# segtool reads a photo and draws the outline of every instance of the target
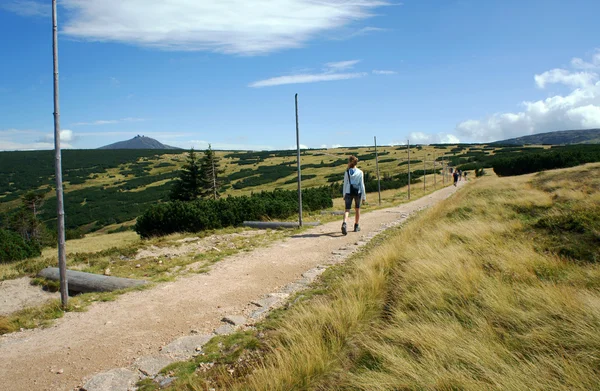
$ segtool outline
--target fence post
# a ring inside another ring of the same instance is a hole
[[[381,205],[381,198],[380,179],[380,174],[378,164],[378,152],[377,147],[376,136],[374,136],[374,141],[376,160],[376,167],[377,175],[378,187],[379,205]]]
[[[410,200],[410,196],[411,196],[410,192],[411,188],[410,187],[411,181],[410,162],[410,142],[411,141],[407,140],[408,162],[408,200]]]
[[[299,129],[298,106],[298,95],[296,92],[295,97],[295,103],[296,125],[296,130],[297,152],[297,162],[298,184],[298,197],[299,207],[298,216],[299,226],[301,227],[303,226],[302,211],[302,204],[301,181],[301,157],[299,135]]]

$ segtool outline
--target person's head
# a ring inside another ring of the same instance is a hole
[[[348,157],[348,168],[355,168],[358,162],[358,158],[356,156],[352,155]]]

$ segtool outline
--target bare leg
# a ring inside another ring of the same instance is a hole
[[[349,216],[350,210],[348,209],[346,209],[344,214],[344,218],[343,222],[346,223]]]
[[[359,224],[360,214],[360,210],[359,208],[355,208],[355,224]]]

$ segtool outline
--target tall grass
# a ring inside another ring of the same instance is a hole
[[[450,199],[424,213],[364,260],[328,295],[299,306],[287,315],[270,343],[270,351],[249,376],[221,385],[226,390],[363,390],[367,391],[428,390],[597,390],[600,380],[600,266],[593,256],[581,259],[572,253],[561,253],[561,237],[571,245],[593,249],[600,239],[595,211],[600,196],[600,164],[512,179],[487,177],[479,180]],[[560,223],[549,228],[539,225],[540,220],[567,213],[569,209],[591,211],[588,220],[574,216],[580,228],[576,235],[560,236]]]

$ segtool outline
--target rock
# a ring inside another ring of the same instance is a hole
[[[267,297],[253,301],[251,303],[259,307],[269,308],[281,301],[281,299],[277,297],[269,296]]]
[[[159,384],[160,388],[164,388],[168,387],[171,383],[175,381],[177,379],[174,377],[167,377],[160,381]]]
[[[235,327],[229,324],[225,324],[227,325],[223,325],[214,330],[214,334],[219,335],[227,335],[231,334],[235,331]]]
[[[134,267],[139,268],[141,267],[141,264],[135,264],[137,265]]]
[[[220,320],[224,322],[236,326],[242,326],[246,324],[247,320],[243,316],[235,315],[229,315],[225,317]]]
[[[250,318],[254,320],[258,320],[262,318],[268,314],[270,310],[270,308],[268,307],[263,307],[251,313]]]
[[[313,280],[324,272],[326,270],[323,268],[314,268],[302,274],[303,277],[309,279],[309,280]]]
[[[295,283],[290,283],[281,290],[282,293],[285,294],[289,294],[294,293],[305,288],[305,286],[301,284]]]
[[[56,374],[63,374],[64,372],[64,370],[63,369],[59,369],[60,370],[56,371]]]
[[[201,335],[189,336],[181,337],[172,342],[168,345],[162,348],[162,353],[169,355],[176,358],[189,358],[196,354],[197,352],[196,348],[201,347],[207,343],[213,336],[208,334],[206,335]]]
[[[106,276],[110,276],[111,275],[111,271],[110,268],[106,268],[104,272],[105,277]]]
[[[127,391],[133,388],[138,379],[137,373],[125,368],[112,369],[113,370],[95,375],[88,381],[85,384],[81,389],[83,391]]]
[[[172,359],[166,356],[145,356],[137,359],[133,364],[133,368],[137,369],[144,375],[149,377],[153,377],[157,375],[162,369],[172,363],[173,361]]]

